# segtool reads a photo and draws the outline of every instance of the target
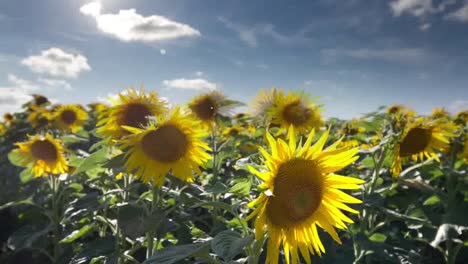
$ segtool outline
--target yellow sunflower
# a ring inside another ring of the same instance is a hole
[[[435,119],[439,118],[443,118],[447,119],[450,118],[450,113],[449,113],[444,109],[446,108],[435,108],[432,110],[431,117]]]
[[[337,148],[339,141],[323,150],[329,131],[325,132],[315,144],[311,146],[314,135],[313,129],[303,146],[297,146],[294,131],[289,131],[289,143],[279,139],[275,140],[267,131],[266,137],[271,149],[271,154],[259,146],[260,152],[265,160],[266,170],[262,171],[249,167],[250,171],[265,182],[258,187],[265,190],[257,199],[250,203],[250,206],[258,206],[248,218],[256,216],[255,223],[256,239],[260,239],[267,228],[268,238],[266,263],[279,263],[278,258],[280,249],[282,246],[287,263],[299,263],[299,251],[307,263],[311,262],[310,255],[316,254],[321,255],[325,250],[318,235],[317,226],[323,228],[337,243],[342,244],[335,228],[346,229],[345,223],[354,223],[351,219],[341,212],[340,209],[353,213],[359,212],[349,207],[344,203],[361,203],[361,201],[347,194],[339,189],[359,189],[364,180],[339,175],[335,173],[357,160],[358,148]]]
[[[6,132],[7,130],[4,124],[2,123],[0,123],[0,136],[3,136]]]
[[[456,114],[455,119],[454,117],[455,121],[454,122],[461,125],[466,125],[468,122],[468,110],[464,111],[462,111]]]
[[[35,106],[39,107],[44,106],[51,103],[50,102],[45,96],[37,94],[33,94],[34,102],[33,106]]]
[[[233,137],[231,136],[236,136],[240,134],[243,128],[239,126],[231,126],[233,127],[228,127],[223,130],[223,136],[226,138]]]
[[[439,151],[446,151],[449,147],[450,141],[448,140],[456,135],[452,132],[458,128],[452,123],[445,123],[430,121],[420,118],[413,123],[406,126],[403,131],[402,135],[396,144],[393,150],[393,160],[391,170],[394,177],[396,177],[402,172],[402,163],[410,158],[417,163],[418,160],[423,161],[425,157],[429,159],[433,157],[436,161],[440,162],[436,152]]]
[[[48,126],[50,122],[52,119],[52,113],[47,110],[47,109],[40,107],[33,107],[32,110],[28,116],[28,120],[32,126],[32,127],[36,128],[37,127],[41,127]]]
[[[265,116],[270,108],[274,105],[275,101],[275,95],[276,95],[278,91],[276,88],[272,88],[268,90],[261,89],[258,95],[252,100],[251,105],[252,112],[251,115],[255,117],[256,116]]]
[[[14,123],[14,117],[13,115],[9,113],[5,113],[3,116],[4,121],[8,124],[10,124]]]
[[[154,118],[163,114],[168,110],[165,102],[159,98],[156,92],[149,92],[147,95],[142,88],[138,91],[131,87],[131,88],[119,94],[117,100],[112,100],[113,106],[102,112],[97,125],[98,127],[97,132],[102,136],[106,138],[119,139],[126,135],[131,133],[122,127],[123,126],[141,128],[145,127],[148,123],[150,117]]]
[[[61,140],[52,138],[52,137],[48,132],[45,136],[41,135],[37,135],[30,137],[29,141],[21,143],[15,143],[19,148],[12,151],[15,152],[21,157],[20,164],[25,167],[31,166],[31,170],[36,177],[48,176],[50,174],[60,174],[68,172],[68,165],[63,153],[64,151]]]
[[[339,145],[339,147],[346,148],[351,148],[358,147],[359,145],[359,141],[358,141],[354,139],[350,139],[352,140],[341,141]]]
[[[85,121],[87,120],[88,116],[85,110],[83,110],[81,106],[75,105],[69,104],[71,105],[62,105],[57,107],[54,111],[54,120],[58,127],[63,130],[68,131],[75,133],[82,129]]]
[[[127,159],[125,164],[129,173],[134,173],[146,183],[151,182],[158,185],[162,185],[166,174],[171,170],[173,176],[187,182],[193,182],[194,178],[192,171],[195,171],[199,175],[203,174],[198,167],[204,165],[204,163],[212,157],[206,151],[211,149],[202,139],[207,135],[205,131],[201,129],[197,121],[193,120],[176,108],[170,114],[159,116],[156,122],[152,122],[144,129],[124,127],[133,133],[123,138],[120,144],[129,151],[126,154]]]
[[[355,135],[359,133],[365,132],[365,128],[359,125],[359,121],[355,119],[353,119],[348,122],[347,122],[343,125],[342,130],[341,129],[342,134],[351,136]]]
[[[216,117],[222,114],[226,114],[227,107],[225,103],[227,99],[221,92],[217,91],[211,91],[211,92],[204,94],[198,96],[192,99],[188,106],[191,111],[192,115],[198,120],[206,127],[211,127]]]
[[[294,131],[301,134],[306,133],[314,129],[318,130],[324,124],[321,116],[319,107],[312,102],[304,92],[290,92],[285,96],[281,90],[275,93],[273,106],[269,110],[269,114],[271,118],[271,123],[280,126],[283,130],[287,130],[290,126],[294,126]]]

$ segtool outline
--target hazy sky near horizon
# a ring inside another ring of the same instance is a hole
[[[224,92],[228,97],[248,103],[263,88],[278,88],[307,91],[324,105],[324,115],[348,118],[372,111],[383,105],[405,104],[421,113],[429,113],[433,107],[443,107],[452,112],[468,109],[468,0],[378,0],[374,1],[356,0],[343,1],[335,0],[298,1],[268,0],[156,0],[103,0],[99,1],[79,0],[0,0],[0,113],[18,110],[33,92],[43,94],[57,102],[87,104],[117,93],[128,87],[144,85],[147,90],[154,90],[174,103],[185,103],[193,96],[214,89]]]

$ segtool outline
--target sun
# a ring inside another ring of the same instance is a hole
[[[127,130],[122,127],[124,126],[142,128],[148,124],[149,118],[155,118],[163,114],[167,111],[167,104],[160,98],[159,98],[156,92],[152,92],[146,93],[142,88],[138,91],[132,87],[118,95],[118,98],[112,101],[113,105],[100,113],[100,119],[97,124],[98,128],[97,131],[103,138],[109,138],[114,140],[119,139],[131,133]]]
[[[160,116],[155,122],[150,122],[148,126],[142,129],[138,128],[124,127],[132,132],[118,143],[127,151],[127,159],[125,164],[129,173],[133,173],[139,177],[143,182],[159,185],[163,185],[166,174],[170,171],[172,175],[186,182],[193,182],[194,178],[193,171],[200,175],[202,174],[199,167],[212,157],[206,151],[211,150],[208,146],[202,139],[207,136],[206,131],[201,129],[198,121],[193,120],[186,114],[182,113],[180,108],[175,108],[170,114]]]
[[[29,141],[20,143],[14,143],[19,147],[13,151],[21,157],[20,164],[24,167],[29,167],[36,177],[44,177],[50,174],[62,174],[68,172],[68,166],[63,153],[64,151],[61,140],[52,138],[53,137],[49,134],[44,135],[37,135],[30,137]]]
[[[74,133],[79,131],[79,130],[83,129],[84,124],[88,117],[88,115],[84,109],[78,105],[61,105],[55,109],[53,114],[53,118],[58,128],[66,131],[70,131]]]
[[[440,163],[437,153],[439,151],[444,151],[449,148],[450,138],[456,136],[453,132],[458,128],[452,123],[433,121],[431,121],[421,118],[412,123],[407,125],[404,129],[400,138],[393,149],[393,160],[391,170],[394,177],[396,177],[402,172],[402,163],[406,162],[410,158],[415,161],[422,161],[426,158],[432,158]]]
[[[268,236],[266,263],[278,263],[280,249],[282,248],[284,252],[286,263],[299,263],[299,252],[307,263],[311,262],[310,255],[320,255],[326,251],[317,233],[317,226],[322,227],[337,243],[342,243],[335,229],[346,229],[346,223],[354,223],[351,219],[340,211],[340,209],[353,213],[359,212],[349,207],[344,203],[361,203],[361,201],[347,194],[339,189],[359,189],[364,180],[339,175],[335,173],[357,160],[358,148],[338,148],[340,140],[327,148],[323,149],[328,137],[328,131],[324,132],[317,142],[311,146],[314,135],[313,129],[304,145],[297,145],[294,131],[289,131],[289,143],[279,139],[275,140],[267,131],[266,137],[271,150],[271,154],[259,146],[259,150],[265,161],[265,169],[260,171],[250,166],[249,170],[264,182],[258,187],[266,191],[249,205],[256,208],[248,218],[255,217],[255,231],[256,239],[260,239],[267,230]],[[291,125],[290,130],[294,129]]]

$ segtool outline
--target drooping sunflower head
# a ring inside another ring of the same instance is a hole
[[[160,116],[155,122],[151,122],[146,128],[142,129],[138,128],[124,127],[133,133],[125,137],[120,142],[121,146],[127,150],[127,159],[125,164],[129,173],[134,173],[145,182],[149,182],[153,184],[159,185],[163,184],[166,175],[170,170],[172,175],[186,182],[194,182],[193,170],[199,175],[201,175],[200,167],[211,157],[206,151],[210,149],[203,139],[207,135],[205,130],[201,130],[197,120],[196,121],[181,112],[179,108],[175,108],[170,114]]]
[[[217,116],[224,114],[226,114],[225,111],[228,110],[225,104],[227,98],[220,92],[215,90],[208,93],[200,95],[192,99],[188,106],[191,111],[192,115],[197,119],[201,121],[205,125],[211,125]]]
[[[3,116],[4,121],[8,124],[10,124],[14,123],[14,116],[10,113],[5,113]]]
[[[53,116],[51,112],[44,108],[40,107],[33,107],[33,110],[29,113],[28,118],[28,120],[32,126],[32,127],[36,128],[37,127],[45,127],[49,126],[51,119],[52,121]]]
[[[252,100],[251,104],[251,108],[252,110],[251,115],[255,117],[262,117],[266,116],[269,111],[270,108],[274,105],[275,101],[275,95],[280,91],[275,88],[268,89],[270,90],[261,89],[258,95]]]
[[[355,119],[353,119],[344,124],[341,130],[342,134],[350,136],[357,135],[355,134],[361,133],[365,131],[365,128],[359,125],[359,121]]]
[[[156,92],[145,93],[145,92],[142,88],[138,91],[131,87],[131,88],[119,94],[117,99],[112,101],[113,106],[106,110],[99,121],[97,125],[99,127],[97,131],[100,135],[106,138],[119,139],[126,135],[130,134],[129,130],[124,129],[123,126],[139,128],[145,127],[149,122],[150,118],[155,118],[167,112],[167,106],[165,102],[159,98]]]
[[[53,117],[56,124],[59,128],[66,131],[70,131],[74,133],[82,129],[86,120],[87,120],[88,116],[86,112],[82,107],[78,105],[74,105],[70,104],[71,105],[62,105],[57,107],[54,111]]]
[[[398,176],[402,169],[402,163],[410,158],[415,161],[421,160],[422,162],[426,158],[435,158],[433,159],[440,162],[437,153],[439,151],[444,151],[449,148],[450,138],[455,136],[454,131],[458,128],[451,123],[431,122],[421,118],[410,124],[405,127],[400,138],[396,143],[393,152],[393,161],[391,169],[394,177]]]
[[[50,102],[47,97],[46,97],[42,95],[37,94],[33,94],[34,101],[33,105],[37,107],[45,106],[46,105],[50,104]]]
[[[445,108],[435,108],[432,110],[431,117],[435,119],[440,118],[446,118],[446,119],[450,118],[450,113],[445,110]]]
[[[282,91],[278,91],[274,97],[274,103],[269,112],[271,119],[271,123],[278,125],[283,129],[287,131],[290,126],[293,126],[295,131],[299,133],[306,133],[314,129],[319,130],[323,125],[323,121],[320,112],[320,108],[312,102],[307,94],[303,92],[290,92],[285,96]]]
[[[14,143],[19,147],[13,151],[21,158],[20,163],[22,166],[30,168],[36,177],[46,176],[50,174],[60,174],[68,172],[68,166],[63,153],[64,151],[61,140],[52,138],[53,137],[49,134],[44,135],[37,135],[30,137],[29,141],[20,143]]]
[[[250,171],[265,182],[259,186],[266,191],[250,204],[250,206],[258,206],[248,218],[256,216],[255,223],[256,239],[260,239],[264,234],[266,228],[269,237],[267,247],[267,254],[266,263],[279,263],[278,256],[282,246],[287,263],[299,263],[299,251],[306,263],[310,263],[310,255],[321,255],[325,250],[317,232],[317,226],[322,227],[336,242],[341,243],[335,228],[346,229],[345,223],[354,223],[351,219],[341,212],[340,209],[353,213],[359,213],[344,203],[360,203],[361,201],[341,191],[340,189],[359,189],[364,180],[339,175],[334,173],[354,162],[357,158],[358,148],[338,148],[339,141],[324,149],[323,149],[329,135],[327,130],[312,147],[313,130],[304,145],[297,145],[294,131],[289,131],[289,143],[279,139],[275,140],[268,132],[266,136],[272,153],[259,146],[260,152],[265,160],[266,168],[261,171],[249,166]]]

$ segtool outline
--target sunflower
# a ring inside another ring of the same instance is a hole
[[[0,136],[3,136],[7,131],[7,130],[4,124],[2,123],[0,123]]]
[[[14,116],[10,113],[5,113],[3,116],[4,121],[8,124],[10,124],[14,123]]]
[[[418,160],[423,161],[424,157],[428,158],[433,158],[437,161],[440,162],[438,157],[436,151],[446,151],[449,147],[449,139],[456,135],[452,132],[458,128],[453,123],[445,123],[430,121],[420,118],[413,123],[408,125],[405,127],[399,140],[395,145],[393,152],[393,160],[391,170],[394,177],[398,176],[401,172],[402,168],[402,163],[410,158],[417,163]]]
[[[25,167],[30,167],[35,176],[38,177],[46,176],[50,174],[60,174],[68,172],[68,166],[63,153],[64,151],[61,140],[52,138],[52,137],[48,132],[45,136],[41,135],[37,135],[30,137],[29,141],[21,143],[15,143],[18,147],[18,149],[12,150],[21,157],[20,164]]]
[[[339,147],[346,148],[351,148],[358,147],[360,142],[355,139],[350,139],[352,140],[341,141],[339,145]]]
[[[313,103],[305,93],[301,92],[296,93],[290,92],[285,96],[281,90],[274,95],[274,102],[272,106],[269,110],[269,114],[271,118],[271,123],[280,126],[283,130],[287,130],[291,126],[293,126],[295,131],[301,134],[306,133],[314,129],[318,130],[324,124],[321,116],[319,107]]]
[[[233,127],[228,127],[223,130],[223,136],[226,138],[233,137],[231,136],[236,136],[240,134],[243,128],[239,126],[231,126]]]
[[[468,110],[464,111],[463,111],[456,114],[454,119],[456,120],[454,122],[461,125],[466,125],[468,122]]]
[[[138,91],[132,87],[119,94],[117,99],[112,100],[113,106],[102,112],[100,116],[101,117],[97,125],[98,127],[97,132],[104,137],[114,139],[119,139],[126,135],[130,134],[130,132],[122,127],[123,126],[142,128],[147,125],[150,117],[157,117],[163,114],[167,111],[166,103],[159,98],[156,92],[151,92],[147,94],[145,92],[142,88]]]
[[[51,103],[50,102],[45,96],[37,94],[34,94],[32,95],[34,99],[34,104],[32,105],[39,107],[44,106]]]
[[[355,119],[353,119],[344,124],[341,131],[342,134],[352,136],[365,131],[365,128],[359,125],[359,121]]]
[[[205,151],[210,149],[206,143],[201,139],[207,135],[205,131],[201,129],[197,121],[193,120],[181,112],[179,108],[175,108],[170,114],[161,116],[154,122],[150,122],[146,128],[142,129],[138,128],[124,127],[133,133],[123,138],[120,144],[124,148],[129,149],[126,155],[127,159],[125,164],[129,173],[134,173],[146,183],[151,182],[158,185],[162,185],[166,174],[171,170],[173,176],[187,182],[193,182],[194,179],[192,170],[201,175],[199,167],[212,157]]]
[[[441,118],[448,119],[450,118],[450,113],[445,110],[445,108],[435,108],[432,110],[431,117],[435,119]]]
[[[28,116],[28,120],[32,126],[32,127],[36,128],[37,127],[41,127],[48,126],[50,122],[51,119],[52,121],[52,113],[50,113],[47,109],[43,108],[33,107],[32,110]]]
[[[250,206],[258,206],[248,218],[255,216],[255,231],[257,240],[263,236],[266,227],[269,237],[267,247],[266,263],[278,263],[279,250],[282,246],[287,263],[299,263],[299,251],[307,263],[311,262],[310,255],[319,254],[326,252],[317,233],[317,225],[325,230],[337,242],[342,244],[335,228],[342,229],[346,228],[345,222],[352,223],[354,222],[339,210],[340,209],[353,213],[359,212],[349,207],[344,203],[360,203],[362,202],[338,189],[359,189],[364,180],[339,175],[334,173],[357,160],[358,148],[337,148],[339,141],[323,150],[329,131],[325,132],[315,144],[311,146],[314,135],[313,129],[303,146],[296,146],[295,131],[289,131],[289,143],[279,139],[275,140],[267,131],[266,137],[271,149],[271,154],[259,146],[260,152],[265,160],[266,170],[261,172],[249,166],[250,171],[265,182],[258,187],[265,190],[257,199],[250,203]],[[290,130],[295,129],[291,126]]]
[[[227,100],[223,94],[218,91],[211,91],[211,92],[204,94],[198,96],[192,99],[188,106],[191,111],[193,116],[198,120],[206,127],[211,127],[214,121],[217,116],[226,114],[229,108],[226,104]]]
[[[74,133],[82,129],[85,121],[87,120],[88,116],[85,110],[83,110],[81,106],[77,105],[73,105],[62,105],[57,107],[54,111],[54,120],[59,128],[66,131],[70,131]]]
[[[258,95],[252,100],[251,105],[251,109],[253,109],[251,115],[254,116],[266,116],[268,111],[274,105],[275,101],[275,96],[278,92],[277,88],[272,88],[268,90],[261,89]]]

